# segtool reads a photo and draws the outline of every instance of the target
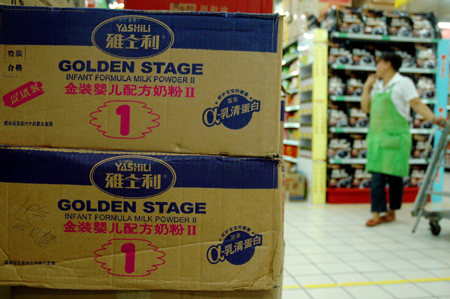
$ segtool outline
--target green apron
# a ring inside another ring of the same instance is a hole
[[[409,122],[403,117],[398,112],[392,101],[391,96],[394,84],[387,92],[377,93],[372,98],[370,110],[370,120],[369,131],[367,135],[367,143],[368,147],[366,168],[368,172],[376,172],[384,174],[402,177],[408,176],[409,172],[409,160],[411,153],[412,140]]]

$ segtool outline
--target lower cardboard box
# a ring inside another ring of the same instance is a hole
[[[55,290],[38,288],[16,287],[11,287],[11,299],[215,299],[219,298],[224,299],[282,299],[282,282],[280,277],[276,287],[270,290],[252,291],[222,291],[210,292],[206,291],[202,292],[198,291],[100,291],[60,290]]]
[[[0,285],[43,287],[55,289],[102,290],[154,290],[201,291],[268,290],[279,287],[278,281],[282,273],[284,250],[283,241],[284,169],[283,162],[275,159],[251,157],[247,158],[134,152],[115,152],[42,148],[0,147],[0,276]],[[173,293],[173,298],[192,298],[181,293]],[[142,298],[170,298],[165,295],[151,295]],[[205,294],[194,298],[209,298]]]

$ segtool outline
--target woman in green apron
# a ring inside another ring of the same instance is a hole
[[[411,155],[412,138],[410,131],[410,108],[423,116],[426,120],[437,124],[442,118],[436,117],[427,105],[423,104],[412,80],[408,77],[400,75],[398,71],[402,64],[402,59],[399,55],[392,53],[386,53],[379,60],[375,74],[370,75],[364,85],[361,104],[363,111],[370,114],[370,125],[367,137],[368,150],[366,170],[372,174],[371,187],[371,207],[372,217],[365,225],[374,226],[395,220],[395,211],[401,208],[403,192],[403,178],[409,175],[409,159]],[[388,211],[385,190],[387,182],[389,186],[390,204]],[[383,217],[380,213],[386,213]]]

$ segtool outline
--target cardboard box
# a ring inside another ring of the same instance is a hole
[[[281,280],[280,280],[277,287],[270,290],[256,291],[226,291],[216,292],[184,291],[91,291],[69,290],[57,290],[21,287],[12,287],[12,294],[11,299],[219,299],[281,299],[282,295]]]
[[[59,7],[84,7],[85,5],[84,0],[30,0],[0,0],[0,4],[14,5],[27,6],[38,6]]]
[[[297,173],[287,173],[286,176],[286,191],[288,195],[290,200],[302,200],[306,199],[306,179],[304,175]]]
[[[282,274],[283,256],[282,222],[284,193],[284,167],[282,161],[264,158],[242,158],[215,156],[157,154],[133,152],[113,152],[59,149],[3,147],[0,151],[0,236],[0,284],[52,288],[138,290],[192,290],[215,291],[271,289]]]
[[[260,15],[216,13],[178,13],[91,9],[61,9],[0,6],[0,48],[4,53],[0,63],[2,82],[0,89],[2,100],[0,107],[0,144],[12,145],[167,152],[178,153],[217,154],[240,156],[275,156],[279,154],[280,127],[281,37],[282,28],[279,15]]]
[[[191,11],[232,12],[263,13],[269,14],[273,13],[273,0],[154,0],[150,1],[132,0],[125,0],[125,9],[152,10],[162,10],[185,11]]]

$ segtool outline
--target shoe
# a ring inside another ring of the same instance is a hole
[[[376,226],[384,222],[382,220],[381,218],[377,221],[376,221],[372,219],[371,219],[366,222],[366,226],[371,227]]]
[[[380,220],[383,222],[391,222],[395,220],[396,219],[394,214],[394,216],[385,215],[385,216],[380,217]]]

